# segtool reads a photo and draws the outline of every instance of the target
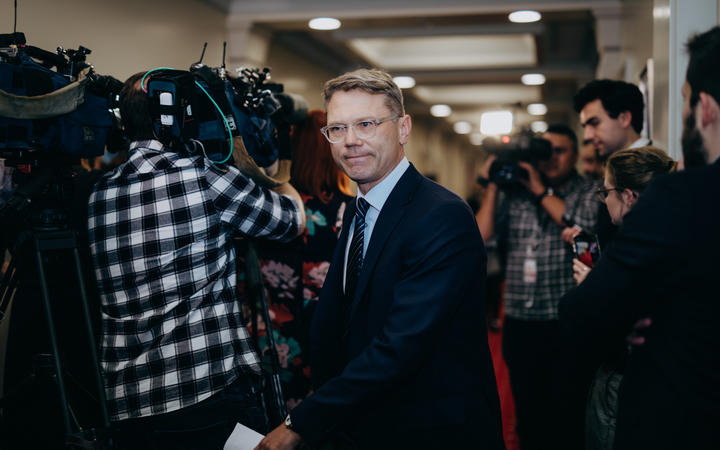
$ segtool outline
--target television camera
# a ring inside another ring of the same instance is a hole
[[[232,152],[234,137],[242,137],[242,142],[252,160],[260,167],[268,167],[278,159],[290,160],[289,130],[291,125],[301,122],[307,115],[307,104],[300,96],[285,93],[281,84],[270,82],[270,69],[238,68],[238,77],[227,75],[223,56],[223,65],[218,68],[211,68],[202,64],[202,57],[186,71],[167,68],[154,69],[146,73],[141,84],[150,97],[154,131],[161,141],[172,148],[194,153],[201,151],[212,161],[222,163],[228,161]]]
[[[483,141],[483,149],[489,153],[498,156],[489,169],[489,180],[504,188],[515,186],[522,180],[528,180],[528,172],[517,164],[522,161],[535,166],[541,161],[548,160],[552,155],[552,144],[545,139],[540,138],[529,132],[523,132],[509,138],[509,142],[505,142],[492,138],[488,138]]]
[[[80,160],[102,155],[111,139],[114,122],[110,110],[121,83],[113,78],[96,74],[85,58],[92,51],[81,46],[76,50],[59,48],[53,53],[27,45],[24,33],[0,34],[0,157],[5,165],[14,168],[10,194],[2,192],[0,207],[0,255],[10,254],[0,282],[0,320],[12,319],[9,324],[0,427],[0,446],[14,448],[35,445],[54,448],[59,443],[84,447],[107,442],[109,425],[92,324],[97,312],[86,293],[93,288],[93,283],[86,283],[87,249],[83,236],[86,225],[87,195],[94,181],[87,172],[79,170]],[[32,434],[34,423],[48,423],[44,434]]]

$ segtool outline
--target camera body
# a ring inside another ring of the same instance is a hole
[[[267,167],[279,158],[290,155],[281,155],[284,139],[282,134],[289,133],[290,125],[297,122],[297,117],[306,115],[307,109],[301,97],[283,93],[283,85],[269,82],[269,70],[243,69],[238,77],[229,77],[219,71],[200,64],[194,64],[189,71],[169,69],[157,69],[148,74],[146,84],[151,104],[151,112],[155,133],[165,145],[195,151],[198,147],[186,145],[191,141],[200,141],[206,155],[212,160],[222,159],[227,152],[227,141],[230,136],[241,136],[246,150],[258,166]]]
[[[509,142],[505,143],[493,138],[487,138],[483,143],[484,150],[497,156],[489,171],[489,180],[501,187],[513,186],[519,184],[521,180],[528,180],[528,174],[526,170],[519,166],[518,162],[523,161],[535,166],[541,161],[548,160],[552,155],[552,144],[545,139],[539,138],[531,134],[521,133],[510,138]]]
[[[109,97],[101,85],[95,83],[97,77],[92,71],[83,82],[73,83],[78,71],[90,66],[83,61],[90,50],[81,46],[79,50],[65,50],[55,54],[30,46],[23,45],[25,40],[21,32],[11,35],[0,35],[0,46],[17,41],[19,46],[0,47],[0,122],[0,152],[14,154],[32,151],[37,154],[62,155],[74,157],[92,157],[102,155],[108,135],[113,124],[109,111]],[[70,60],[66,59],[64,55],[70,55]]]

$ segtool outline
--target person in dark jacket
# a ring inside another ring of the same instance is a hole
[[[615,450],[636,449],[697,449],[720,448],[720,433],[717,426],[720,421],[720,351],[720,335],[715,321],[720,314],[717,287],[717,264],[715,257],[720,251],[720,210],[717,206],[720,190],[720,26],[689,39],[687,47],[690,57],[686,80],[682,90],[684,98],[683,116],[685,123],[683,137],[683,152],[686,170],[662,177],[654,181],[626,216],[611,249],[604,255],[582,284],[565,296],[560,302],[560,322],[575,340],[588,348],[629,333],[637,319],[649,317],[652,323],[645,331],[645,343],[633,351],[619,391],[617,426],[614,446]]]

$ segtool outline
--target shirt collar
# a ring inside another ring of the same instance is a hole
[[[134,141],[130,143],[129,148],[130,151],[139,148],[161,151],[165,149],[163,144],[157,140],[147,140],[143,141]]]
[[[649,140],[643,137],[640,137],[629,146],[628,148],[637,148],[647,146],[651,143],[650,142]]]
[[[395,186],[410,164],[406,157],[403,157],[401,161],[396,166],[384,179],[364,195],[360,192],[358,192],[358,198],[364,198],[375,210],[380,211]]]

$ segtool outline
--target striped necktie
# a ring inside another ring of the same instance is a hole
[[[354,232],[348,254],[345,289],[346,296],[351,302],[354,297],[355,291],[363,261],[364,236],[364,232],[366,224],[365,219],[369,204],[364,198],[358,198],[356,204],[356,214],[354,220]]]

